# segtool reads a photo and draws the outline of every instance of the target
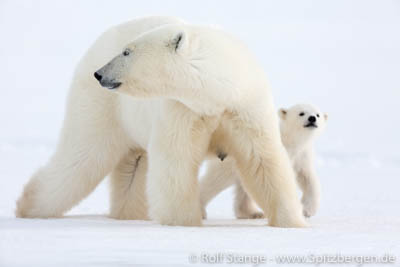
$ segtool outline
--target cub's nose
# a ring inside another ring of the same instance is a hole
[[[308,121],[312,123],[314,123],[316,121],[316,117],[314,116],[309,116]]]
[[[102,78],[102,74],[101,76],[98,72],[95,72],[94,75],[95,78],[100,82]]]

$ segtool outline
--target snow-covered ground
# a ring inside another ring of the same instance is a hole
[[[253,262],[266,260],[268,265],[278,264],[276,255],[297,255],[321,260],[323,255],[340,254],[344,256],[394,256],[400,266],[400,141],[399,111],[400,87],[399,75],[400,65],[400,3],[396,1],[224,1],[10,1],[1,0],[0,5],[0,209],[0,266],[85,266],[94,265],[113,266],[149,263],[168,264],[188,264],[199,265],[216,259],[228,264],[231,259],[229,253],[235,253],[238,264],[244,255],[252,255]],[[216,24],[245,40],[260,59],[271,81],[277,106],[285,106],[300,102],[312,102],[329,113],[328,127],[317,144],[317,170],[322,183],[322,205],[318,214],[309,220],[312,227],[305,229],[284,229],[267,227],[265,220],[235,220],[232,211],[232,192],[228,189],[210,204],[204,228],[192,228],[160,226],[154,222],[134,221],[118,221],[107,218],[108,202],[107,180],[101,184],[93,194],[61,219],[16,219],[13,214],[16,199],[32,173],[48,159],[54,149],[63,117],[65,97],[75,64],[93,40],[109,26],[132,18],[152,14],[174,15],[198,23]]]
[[[350,158],[348,163],[337,157],[328,155],[318,162],[318,172],[322,182],[323,192],[322,206],[319,214],[310,220],[311,228],[303,229],[288,229],[267,227],[265,220],[233,220],[231,191],[226,191],[211,203],[208,209],[209,219],[202,228],[193,228],[161,226],[153,222],[135,221],[119,221],[110,219],[105,216],[108,208],[107,181],[100,186],[92,195],[69,213],[64,219],[17,219],[13,217],[14,202],[21,190],[22,186],[34,169],[48,158],[53,147],[45,145],[21,144],[14,144],[1,147],[1,172],[3,177],[0,181],[0,266],[77,266],[96,265],[113,266],[145,263],[172,264],[189,264],[188,257],[192,255],[227,253],[236,253],[240,255],[264,255],[273,260],[276,255],[314,255],[337,254],[361,256],[382,256],[386,254],[394,255],[400,260],[400,242],[399,181],[400,173],[399,162],[381,163],[374,160]]]

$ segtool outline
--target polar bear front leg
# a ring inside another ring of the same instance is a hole
[[[159,113],[159,117],[154,126],[148,149],[149,161],[149,166],[147,188],[147,192],[149,207],[149,216],[162,224],[168,225],[199,226],[202,218],[197,177],[200,164],[205,157],[207,151],[211,133],[216,127],[215,123],[210,123],[210,119],[201,117],[193,112],[182,104],[173,100],[164,102]]]
[[[111,186],[110,197],[111,201],[110,206],[110,217],[117,219],[128,220],[147,220],[148,218],[147,212],[148,208],[146,194],[146,177],[148,164],[147,161],[147,155],[145,151],[141,150],[130,150],[122,159],[112,173],[110,178],[110,188]]]
[[[305,227],[306,223],[301,211],[301,205],[297,195],[296,183],[294,173],[287,154],[280,140],[278,125],[277,121],[273,118],[257,123],[246,121],[234,117],[232,121],[232,131],[233,155],[236,159],[238,167],[241,173],[241,183],[249,194],[263,211],[268,219],[269,225],[280,227]]]
[[[320,202],[320,183],[313,170],[311,169],[307,170],[303,169],[297,173],[297,180],[303,194],[301,199],[303,206],[303,212],[304,216],[309,217],[314,216],[319,208]]]

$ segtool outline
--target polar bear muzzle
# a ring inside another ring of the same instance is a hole
[[[104,87],[110,89],[110,90],[118,88],[122,83],[120,82],[118,82],[108,79],[102,75],[101,75],[99,71],[98,71],[94,73],[94,77],[98,80],[102,87]]]
[[[120,67],[120,65],[118,61],[120,61],[119,56],[117,56],[111,61],[100,69],[94,73],[94,77],[98,80],[102,87],[104,87],[110,89],[110,90],[115,89],[121,86],[122,84],[123,83],[119,81],[120,72],[121,72],[119,65]]]

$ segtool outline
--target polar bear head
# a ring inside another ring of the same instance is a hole
[[[201,111],[236,103],[241,99],[240,92],[248,94],[242,90],[244,83],[247,89],[258,88],[253,81],[260,81],[260,72],[249,55],[247,48],[240,42],[228,35],[215,29],[183,24],[168,24],[144,33],[123,49],[121,53],[100,69],[95,72],[95,76],[102,86],[120,93],[128,94],[138,98],[161,97],[180,101],[195,109],[205,109]]]
[[[307,104],[298,104],[287,109],[285,108],[281,108],[278,113],[279,113],[281,128],[281,133],[287,138],[294,137],[290,138],[294,140],[299,140],[305,142],[310,138],[315,136],[322,132],[326,124],[328,116],[326,113],[322,113],[319,109],[311,105]]]
[[[172,95],[171,89],[169,85],[176,84],[172,79],[179,75],[181,62],[187,49],[187,35],[185,31],[176,25],[174,32],[172,29],[154,30],[143,34],[130,44],[126,45],[119,55],[118,55],[103,67],[95,72],[95,77],[103,87],[120,92],[129,94],[136,97],[148,97],[166,95],[164,94]]]

